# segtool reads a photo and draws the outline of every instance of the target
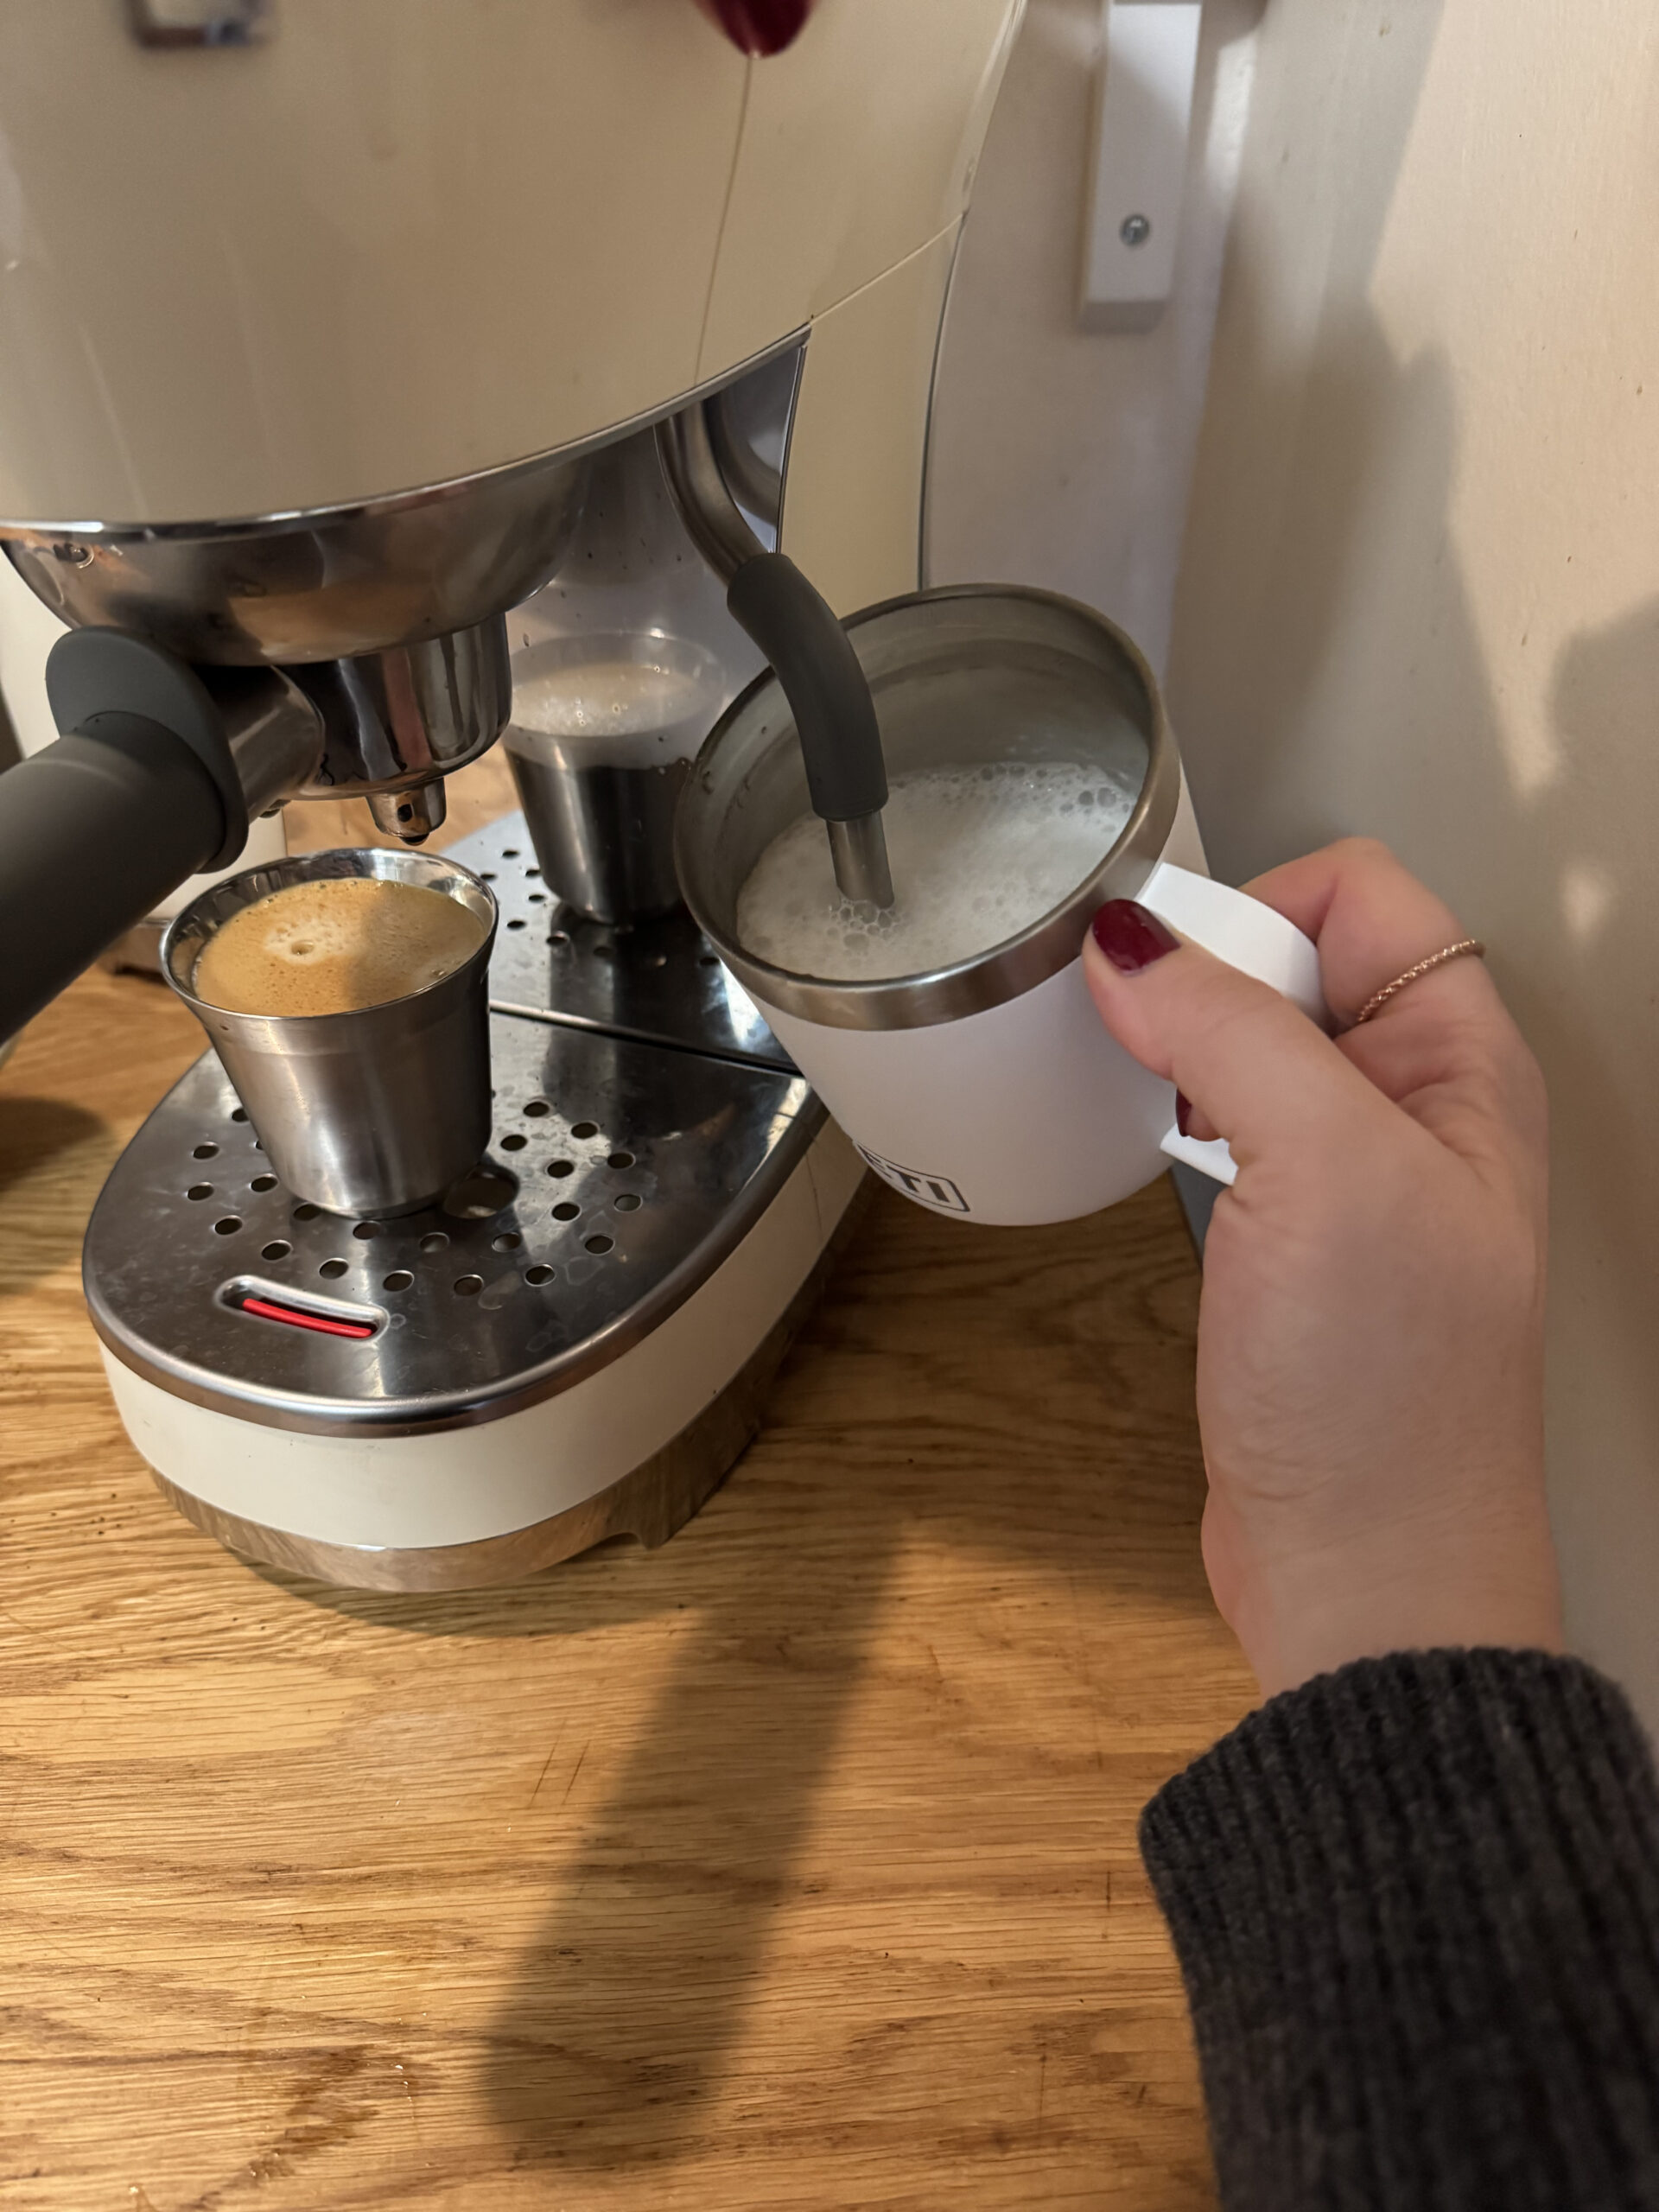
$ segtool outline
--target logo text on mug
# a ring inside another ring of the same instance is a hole
[[[945,1210],[967,1214],[972,1210],[957,1185],[951,1179],[904,1166],[861,1146],[856,1148],[873,1169],[881,1177],[912,1199]]]

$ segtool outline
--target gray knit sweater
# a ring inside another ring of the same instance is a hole
[[[1411,1652],[1354,1664],[1272,1700],[1157,1795],[1142,1816],[1141,1847],[1179,1952],[1193,2016],[1223,2205],[1236,2212],[1659,2212],[1659,1789],[1646,1742],[1621,1692],[1587,1666],[1535,1651]]]

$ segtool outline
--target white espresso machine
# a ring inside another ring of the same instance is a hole
[[[194,872],[233,862],[254,820],[291,800],[361,791],[384,829],[418,841],[442,821],[442,777],[493,744],[511,713],[510,647],[582,619],[573,551],[605,537],[600,483],[671,484],[697,573],[729,520],[788,551],[840,613],[917,586],[934,362],[962,219],[1020,0],[822,0],[785,53],[744,54],[687,0],[15,0],[0,13],[0,533],[14,569],[67,626],[47,675],[60,740],[0,778],[0,1034],[7,1034]],[[660,1543],[697,1509],[754,1431],[762,1389],[814,1294],[862,1166],[683,912],[618,930],[562,906],[512,817],[454,849],[493,882],[502,915],[492,976],[495,1134],[479,1171],[427,1212],[384,1222],[326,1216],[284,1192],[211,1054],[163,1101],[114,1169],[88,1230],[86,1285],[118,1407],[165,1492],[199,1525],[248,1557],[351,1586],[424,1590],[513,1580],[617,1533]],[[755,665],[712,590],[734,687]]]

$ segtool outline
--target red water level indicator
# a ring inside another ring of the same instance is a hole
[[[334,1319],[301,1307],[284,1306],[255,1296],[245,1296],[236,1301],[239,1310],[260,1318],[328,1335],[359,1340],[371,1339],[377,1332],[372,1324]]]

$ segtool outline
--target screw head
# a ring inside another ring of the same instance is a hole
[[[1151,233],[1152,226],[1150,219],[1142,213],[1135,213],[1126,217],[1120,226],[1120,238],[1129,248],[1137,248],[1145,244]]]

